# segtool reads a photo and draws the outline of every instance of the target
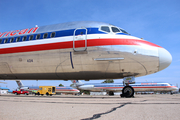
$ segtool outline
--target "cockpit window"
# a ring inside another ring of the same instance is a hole
[[[120,29],[123,33],[128,34],[129,34],[129,33],[122,29]]]
[[[118,33],[116,32],[120,32],[120,30],[116,27],[111,27],[113,32]]]
[[[103,26],[102,25],[101,30],[106,32],[110,32],[110,30],[108,26]]]

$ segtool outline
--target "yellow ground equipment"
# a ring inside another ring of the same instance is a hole
[[[43,97],[44,94],[52,96],[52,95],[56,94],[56,87],[54,86],[39,86],[39,90],[37,91],[36,95],[42,95]]]

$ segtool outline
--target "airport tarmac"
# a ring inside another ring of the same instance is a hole
[[[133,98],[121,98],[118,96],[85,96],[87,95],[81,96],[66,95],[46,96],[39,96],[27,95],[29,96],[21,95],[0,95],[0,120],[24,120],[22,119],[31,120],[33,119],[38,120],[44,119],[43,120],[53,119],[54,120],[58,119],[63,120],[89,120],[93,119],[102,120],[143,120],[180,120],[180,94],[176,94],[172,95],[166,94],[162,95],[158,94],[159,95],[137,95]]]

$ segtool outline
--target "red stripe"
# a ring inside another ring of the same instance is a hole
[[[87,46],[94,46],[109,45],[133,45],[144,46],[142,45],[151,46],[158,47],[162,48],[161,47],[157,45],[147,41],[142,40],[128,39],[113,38],[108,38],[110,39],[96,39],[90,40],[87,42]]]
[[[36,51],[49,50],[58,49],[73,48],[73,41],[67,41],[69,42],[64,42],[52,43],[46,44],[34,45],[18,47],[4,48],[0,49],[0,54],[16,53],[23,52],[29,52]],[[97,46],[112,45],[131,45],[144,46],[142,45],[157,47],[161,47],[157,45],[149,42],[147,41],[142,40],[128,39],[118,39],[114,38],[116,39],[95,39],[87,40],[87,47]],[[85,45],[85,44],[84,40],[80,40],[75,42],[75,48],[80,47],[84,47]]]

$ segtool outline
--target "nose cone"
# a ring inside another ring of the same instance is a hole
[[[79,93],[81,91],[78,90],[74,90]]]
[[[177,91],[179,89],[175,86],[173,89],[173,91]]]
[[[159,71],[160,71],[166,68],[170,65],[172,61],[172,57],[170,53],[165,49],[163,48],[159,48]]]

